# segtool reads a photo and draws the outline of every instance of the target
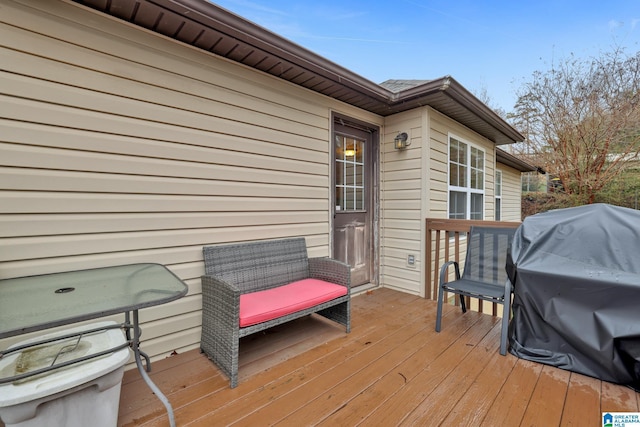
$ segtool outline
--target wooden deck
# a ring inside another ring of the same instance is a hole
[[[453,426],[600,426],[602,411],[640,411],[640,394],[630,389],[577,374],[499,354],[499,318],[471,312],[462,315],[456,307],[446,306],[442,333],[434,333],[436,302],[385,289],[354,297],[352,307],[352,332],[347,335],[342,327],[312,316],[247,339],[241,346],[240,385],[230,390],[228,381],[208,359],[197,351],[191,351],[154,363],[151,377],[172,402],[178,426],[256,426],[260,425],[303,426],[309,425],[342,426],[448,425]],[[135,371],[127,371],[124,378],[120,405],[119,426],[169,426],[164,408]]]

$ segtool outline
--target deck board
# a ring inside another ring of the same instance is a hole
[[[544,366],[539,377],[521,423],[522,426],[548,425],[560,425],[570,377],[572,373],[549,366]]]
[[[313,425],[332,426],[431,425],[434,420],[456,426],[599,425],[602,411],[639,411],[640,395],[628,388],[516,358],[510,354],[499,356],[500,322],[496,317],[470,312],[462,315],[457,307],[445,306],[442,331],[435,334],[435,302],[387,289],[380,289],[352,298],[352,332],[345,335],[343,327],[312,315],[242,341],[239,386],[231,390],[227,378],[204,356],[195,350],[154,362],[151,377],[172,402],[178,426],[198,426]],[[123,381],[118,426],[169,426],[164,408],[135,371],[127,371]]]
[[[491,358],[494,349],[490,348],[497,338],[499,340],[500,330],[499,325],[495,325],[478,343],[464,343],[469,351],[464,353],[456,367],[452,368],[442,382],[432,389],[427,398],[403,420],[402,425],[408,426],[429,424],[429,420],[438,420],[443,419],[449,415],[457,405],[458,401],[462,398]]]
[[[497,396],[513,370],[516,363],[517,359],[513,357],[493,357],[493,352],[490,352],[491,356],[486,364],[478,367],[479,374],[466,389],[463,396],[458,399],[455,406],[444,418],[443,425],[457,426],[461,426],[465,425],[474,426],[480,425],[495,401]],[[499,415],[504,418],[504,413]],[[501,327],[498,323],[497,328]]]
[[[375,383],[388,371],[402,362],[413,350],[413,346],[419,343],[419,336],[428,326],[419,322],[413,322],[403,327],[399,327],[395,332],[376,342],[369,341],[366,345],[366,351],[335,367],[327,375],[307,384],[302,392],[309,396],[305,391],[314,392],[318,395],[313,401],[307,400],[306,404],[300,405],[297,410],[281,420],[284,425],[308,425],[327,418],[336,412],[345,411],[350,411],[351,400]]]
[[[560,425],[563,426],[576,426],[574,427],[587,426],[593,424],[593,419],[598,420],[602,415],[599,409],[600,404],[601,382],[596,379],[575,373],[571,373],[567,393]]]

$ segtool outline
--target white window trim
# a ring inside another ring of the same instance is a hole
[[[447,140],[447,217],[449,214],[449,209],[451,201],[450,196],[451,191],[466,192],[467,196],[465,219],[470,219],[471,215],[471,194],[482,194],[483,196],[482,217],[483,221],[486,217],[485,211],[486,209],[486,187],[487,153],[484,148],[454,134],[450,133],[449,132]],[[471,165],[467,164],[467,181],[469,185],[468,187],[450,186],[450,153],[451,137],[467,145],[468,149],[467,154],[469,163],[471,158],[471,149],[472,147],[482,152],[484,156],[483,173],[483,181],[482,190],[475,189],[471,188]]]
[[[494,183],[494,190],[495,198],[500,200],[499,212],[498,212],[500,220],[502,222],[503,214],[503,205],[502,200],[503,202],[502,194],[504,185],[503,178],[503,174],[502,170],[496,168],[495,172]],[[499,175],[500,187],[500,193],[498,194],[497,190],[498,186],[498,177]],[[494,204],[494,210],[496,210],[496,204]],[[494,217],[495,219],[495,212]]]

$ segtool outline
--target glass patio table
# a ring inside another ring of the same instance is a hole
[[[125,329],[128,342],[133,351],[138,369],[144,380],[166,407],[171,425],[176,426],[170,402],[151,380],[143,368],[141,357],[146,359],[147,369],[151,370],[149,358],[139,349],[140,344],[139,309],[162,304],[179,299],[187,293],[188,288],[180,279],[163,265],[151,263],[141,263],[6,279],[0,280],[0,339],[121,313],[125,313],[125,323],[119,326]],[[88,359],[81,358],[71,362],[57,365],[50,368],[50,370]],[[20,349],[14,348],[10,350],[0,350],[0,358],[4,355]],[[29,346],[41,345],[43,341],[36,343],[30,343]],[[32,375],[43,373],[35,370]],[[91,356],[96,357],[104,354],[99,353]],[[109,351],[117,351],[120,347]],[[17,380],[13,377],[7,380]]]

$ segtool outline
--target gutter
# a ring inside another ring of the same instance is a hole
[[[383,102],[388,102],[393,93],[369,80],[327,59],[246,19],[212,3],[199,0],[151,0],[152,3],[180,14],[186,19],[192,20],[208,26],[257,48],[270,52],[283,59],[329,79],[337,83],[357,90],[363,94]]]
[[[456,80],[449,75],[433,80],[428,82],[397,93],[393,93],[389,100],[390,107],[414,102],[417,106],[430,105],[429,97],[439,94],[444,94],[453,101],[459,104],[506,136],[517,142],[525,140],[524,136],[500,117],[497,113],[483,103]]]
[[[216,53],[230,60],[235,61],[322,94],[349,103],[350,99],[334,95],[345,90],[361,97],[353,105],[368,111],[385,116],[423,106],[430,106],[446,114],[453,113],[460,114],[460,118],[452,117],[498,144],[506,144],[525,140],[521,134],[449,75],[406,90],[396,93],[357,74],[299,45],[206,0],[137,0],[133,15],[119,16],[124,13],[122,5],[129,4],[127,0],[72,0],[103,12],[211,53],[220,40],[212,45],[204,46],[191,34],[189,41],[177,37],[179,31],[167,32],[171,27],[168,22],[181,28],[190,22],[211,30],[214,37],[229,38],[218,48],[227,50]],[[243,62],[247,57],[258,52],[273,58],[276,64],[265,71],[259,67],[260,62]],[[150,7],[158,10],[155,25],[145,21],[134,22],[138,9],[148,11]],[[305,82],[297,81],[295,76],[286,74],[294,67],[307,72],[310,76]],[[335,87],[339,90],[331,92],[326,89]],[[164,27],[157,24],[164,19]],[[325,88],[315,89],[317,85]]]
[[[509,153],[499,148],[496,148],[496,162],[506,165],[522,172],[530,172],[537,171],[542,174],[546,173],[540,168],[534,166],[521,159],[516,157]]]

